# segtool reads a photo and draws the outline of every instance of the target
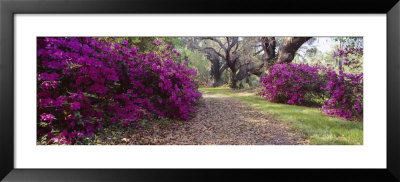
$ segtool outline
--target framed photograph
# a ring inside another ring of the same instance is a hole
[[[231,177],[246,180],[270,179],[274,181],[400,181],[399,121],[399,28],[400,6],[398,1],[377,2],[339,1],[329,6],[318,1],[293,2],[289,1],[208,1],[186,3],[176,0],[165,2],[155,0],[145,1],[1,1],[0,93],[1,179],[7,181],[184,181],[191,179],[202,181],[220,181]]]

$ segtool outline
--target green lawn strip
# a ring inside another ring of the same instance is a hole
[[[346,120],[326,115],[316,108],[312,108],[303,106],[297,106],[285,104],[281,104],[269,102],[259,96],[253,95],[246,95],[240,94],[241,92],[231,90],[230,88],[215,88],[201,87],[199,91],[215,94],[219,94],[239,99],[246,102],[263,112],[269,113],[279,120],[287,122],[295,129],[298,129],[308,136],[309,141],[313,144],[324,145],[341,145],[345,144],[350,145],[363,145],[363,126],[362,122],[345,121]]]

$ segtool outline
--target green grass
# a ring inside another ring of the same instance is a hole
[[[243,94],[243,91],[235,91],[229,88],[215,88],[201,87],[199,91],[215,94],[219,94],[239,99],[248,103],[260,111],[271,114],[280,121],[288,122],[292,128],[302,131],[308,138],[311,144],[324,145],[363,145],[363,123],[361,122],[348,121],[340,118],[330,116],[323,113],[317,108],[312,108],[308,107],[274,103],[266,101],[266,100],[254,94],[255,91],[245,91],[246,95]]]

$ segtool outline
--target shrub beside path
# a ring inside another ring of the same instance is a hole
[[[153,121],[145,128],[139,129],[130,129],[124,134],[120,144],[165,145],[288,145],[309,144],[303,134],[296,130],[290,128],[287,123],[277,121],[271,116],[260,112],[253,108],[247,103],[234,98],[229,97],[218,94],[209,93],[205,92],[200,100],[195,116],[188,122],[175,120]]]

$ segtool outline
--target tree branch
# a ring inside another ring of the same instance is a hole
[[[220,68],[219,72],[222,73],[224,70],[228,68],[228,66],[229,65],[225,64]]]
[[[253,56],[255,56],[259,54],[265,50],[262,49],[253,54]]]
[[[296,51],[302,46],[302,44],[306,42],[312,38],[313,37],[291,37],[286,40],[283,41],[279,48],[279,54],[277,62],[279,64],[285,62],[290,62],[294,59]]]
[[[220,41],[217,39],[213,37],[204,37],[201,39],[206,40],[211,40],[219,44],[219,46],[225,50],[226,52],[227,49],[225,45]]]
[[[240,43],[237,43],[234,51],[232,52],[236,52],[238,48],[239,44]]]
[[[207,47],[202,50],[204,50],[209,49],[207,50],[212,50],[214,52],[219,56],[224,59],[225,59],[225,57],[213,48],[211,47]]]
[[[238,37],[234,37],[230,45],[229,43],[228,46],[227,51],[230,51],[233,46],[238,45]]]

